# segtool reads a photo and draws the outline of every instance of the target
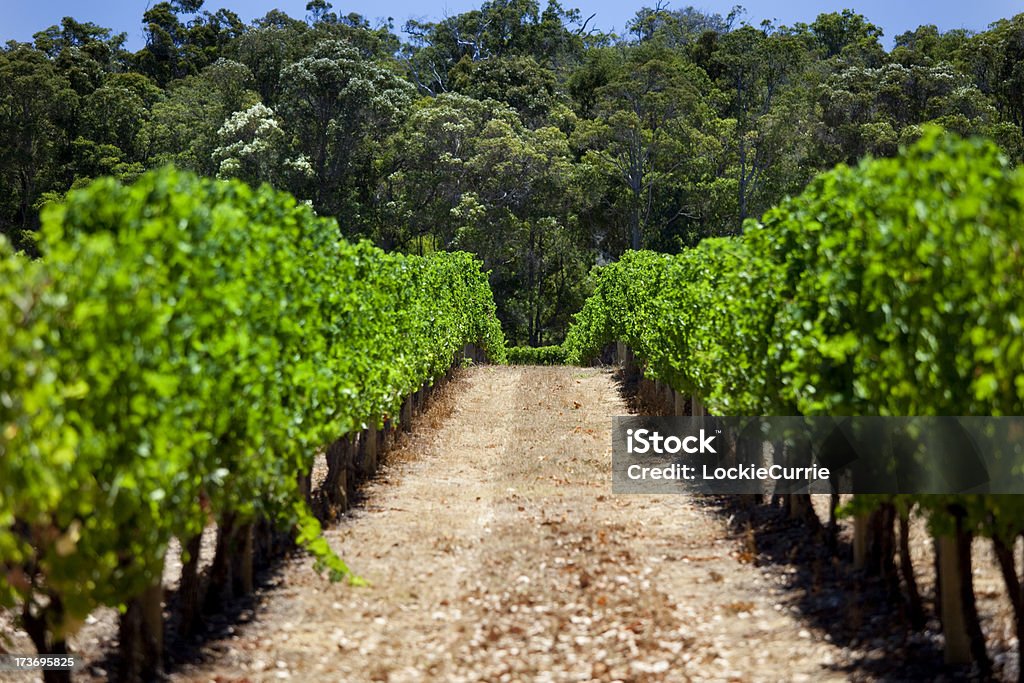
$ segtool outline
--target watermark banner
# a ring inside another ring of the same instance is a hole
[[[998,494],[1024,494],[1024,417],[664,417],[624,416],[613,418],[613,493],[697,493],[710,494],[757,493]]]

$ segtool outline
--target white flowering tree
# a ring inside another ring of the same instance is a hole
[[[257,103],[246,109],[232,113],[218,131],[219,146],[212,152],[219,178],[239,178],[253,185],[265,182],[279,188],[288,188],[294,185],[296,180],[306,179],[314,174],[308,159],[301,155],[291,156],[287,137],[271,108],[261,103]]]

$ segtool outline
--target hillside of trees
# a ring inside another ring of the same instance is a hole
[[[495,0],[435,23],[375,26],[359,15],[340,16],[326,0],[309,1],[305,18],[274,11],[248,25],[229,9],[207,10],[202,0],[175,0],[152,5],[141,17],[147,44],[134,54],[125,49],[126,35],[70,17],[35,34],[32,44],[10,41],[0,51],[0,231],[20,248],[33,252],[41,206],[102,175],[131,181],[148,169],[169,164],[207,176],[270,184],[310,203],[318,215],[336,218],[346,238],[366,237],[385,249],[419,254],[456,249],[477,253],[489,271],[503,329],[511,344],[557,344],[591,290],[590,269],[632,248],[676,252],[706,237],[739,234],[743,222],[799,191],[823,170],[870,155],[886,157],[919,138],[925,124],[992,139],[1014,165],[1024,156],[1024,14],[999,21],[983,32],[941,31],[928,24],[896,37],[891,50],[880,29],[854,10],[819,15],[792,26],[749,23],[741,7],[724,16],[687,9],[640,8],[622,36],[594,30],[585,14],[551,0],[544,8],[535,0]]]

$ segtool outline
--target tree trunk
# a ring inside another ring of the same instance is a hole
[[[1014,614],[1015,633],[1017,639],[1018,663],[1024,663],[1024,594],[1021,582],[1017,574],[1013,552],[1013,545],[1008,545],[998,537],[992,540],[996,556],[1002,573]],[[1018,682],[1024,683],[1024,666],[1018,664]]]
[[[959,567],[961,601],[964,607],[965,624],[970,644],[971,653],[983,676],[987,678],[991,671],[991,663],[988,657],[984,634],[981,628],[973,585],[972,560],[972,547],[973,534],[962,527],[962,520],[958,520],[957,546]]]
[[[864,570],[868,562],[868,549],[869,523],[870,513],[857,513],[854,518],[854,533],[853,544],[854,570]]]
[[[55,596],[49,596],[49,604],[37,614],[33,613],[30,600],[23,605],[22,616],[23,627],[35,646],[37,654],[57,656],[69,654],[66,641],[62,638],[52,638],[52,632],[50,624],[58,624],[63,621],[63,608],[59,599]],[[45,670],[43,674],[44,683],[71,683],[71,670]]]
[[[900,568],[907,590],[911,626],[916,630],[923,629],[926,621],[922,601],[914,573],[909,543],[909,511],[901,511],[899,517],[899,536]]]
[[[184,563],[178,594],[178,609],[180,621],[179,630],[180,634],[186,637],[194,633],[201,622],[200,616],[201,592],[199,571],[202,537],[201,531],[186,542],[185,547],[189,559]]]
[[[984,676],[992,669],[987,656],[984,639],[977,613],[971,569],[971,534],[963,528],[963,515],[955,513],[956,529],[954,534],[940,537],[938,544],[940,577],[938,581],[940,593],[942,626],[945,639],[945,661],[950,664],[967,664],[974,660]]]
[[[642,239],[640,221],[640,200],[639,193],[634,190],[634,199],[635,205],[631,217],[631,238],[630,242],[632,250],[640,250],[642,247]]]
[[[231,574],[233,566],[231,555],[233,550],[234,524],[234,513],[228,513],[223,516],[218,525],[215,555],[209,573],[209,583],[205,598],[205,606],[208,611],[220,611],[223,606],[234,597],[233,592],[234,582]]]
[[[747,157],[746,146],[742,133],[739,137],[739,152],[740,170],[738,180],[738,224],[741,225],[747,216],[747,187],[749,180],[747,169]]]
[[[835,556],[838,546],[838,525],[837,510],[839,505],[840,499],[837,488],[837,484],[833,479],[830,483],[831,491],[829,495],[829,514],[826,532],[826,542],[831,554]]]
[[[163,673],[163,643],[164,637],[162,600],[163,596],[162,584],[159,577],[156,582],[145,590],[141,595],[128,602],[127,609],[120,619],[119,632],[121,663],[121,680],[128,682],[157,680]]]

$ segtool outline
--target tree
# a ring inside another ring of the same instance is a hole
[[[488,121],[518,121],[515,112],[506,105],[493,101],[485,102],[466,96],[452,93],[420,101],[411,111],[402,128],[389,138],[382,157],[388,170],[381,182],[378,197],[382,213],[376,236],[378,242],[389,248],[409,249],[413,243],[428,235],[439,248],[451,248],[455,243],[457,224],[451,212],[461,203],[463,193],[473,190],[474,180],[468,169],[469,160],[474,157],[480,136]]]
[[[0,51],[0,229],[17,245],[26,245],[25,233],[39,225],[34,204],[42,193],[60,187],[61,174],[55,164],[59,154],[67,142],[65,117],[78,108],[78,97],[67,80],[59,73],[43,53],[23,45]]]
[[[103,175],[113,175],[125,180],[129,180],[143,171],[142,161],[146,155],[145,141],[140,135],[150,116],[151,109],[162,98],[162,92],[147,77],[137,73],[109,75],[104,84],[82,99],[80,134],[72,143],[76,183]]]
[[[931,66],[943,62],[955,62],[970,36],[963,28],[941,33],[935,25],[923,25],[899,35],[894,39],[894,47],[890,54],[890,60],[906,66]]]
[[[799,110],[799,97],[787,97],[788,89],[799,86],[809,53],[805,39],[786,31],[772,31],[769,24],[761,30],[746,25],[720,36],[710,59],[718,84],[727,100],[723,115],[736,121],[729,147],[735,150],[736,199],[737,213],[734,225],[737,229],[748,216],[760,214],[780,195],[778,189],[791,190],[807,177],[796,177],[797,184],[781,176],[783,169],[793,165],[782,163],[785,156],[800,158],[802,133],[799,128],[800,119],[806,120]]]
[[[42,51],[66,77],[78,95],[85,95],[100,86],[106,75],[124,71],[128,63],[128,54],[123,47],[126,37],[125,33],[113,34],[110,30],[88,22],[80,23],[69,17],[64,17],[59,26],[55,25],[33,35],[35,49]]]
[[[992,97],[1001,116],[1024,132],[1024,12],[1011,18],[997,21],[988,30],[968,40],[961,53],[965,69],[973,78],[975,84],[981,92]]]
[[[505,331],[515,341],[537,345],[559,339],[568,323],[568,316],[582,300],[591,242],[576,216],[580,190],[567,137],[559,128],[545,127],[534,130],[525,127],[513,109],[494,100],[481,101],[459,94],[446,94],[419,102],[403,128],[388,141],[386,158],[394,166],[381,183],[380,202],[384,209],[377,240],[388,247],[410,249],[427,244],[429,248],[470,250],[480,255],[489,270]]]
[[[151,117],[140,131],[140,142],[146,150],[144,160],[147,165],[158,165],[169,163],[209,176],[216,175],[217,168],[213,160],[213,151],[218,145],[217,133],[227,118],[235,112],[249,107],[258,101],[258,95],[248,88],[252,83],[251,73],[243,64],[222,59],[195,76],[190,76],[175,82],[168,90],[165,98],[153,106]]]
[[[279,110],[286,128],[297,137],[299,151],[309,159],[315,174],[315,182],[308,190],[315,207],[320,213],[339,217],[342,225],[355,232],[368,230],[368,215],[364,215],[374,183],[373,161],[384,138],[399,127],[413,99],[414,88],[385,64],[362,57],[356,49],[336,40],[320,42],[310,55],[287,67],[281,74],[284,85]]]
[[[849,67],[832,76],[818,88],[818,104],[822,119],[817,128],[817,156],[822,167],[841,162],[854,165],[863,155],[893,156],[901,143],[911,142],[919,136],[921,124],[932,122],[962,134],[991,133],[998,117],[996,112],[981,92],[972,86],[968,78],[946,62],[935,66],[906,66],[890,64],[874,69]]]
[[[481,130],[474,152],[466,164],[472,184],[452,213],[458,224],[453,246],[481,254],[486,268],[493,269],[492,287],[499,302],[499,316],[509,338],[536,346],[558,340],[569,321],[568,314],[583,302],[582,283],[590,262],[582,250],[590,244],[579,231],[573,209],[575,202],[570,148],[565,134],[552,127],[531,130],[523,128],[515,118],[490,119]]]
[[[668,10],[661,2],[654,8],[642,7],[626,25],[627,32],[638,42],[657,40],[667,47],[675,49],[691,45],[706,33],[724,34],[730,31],[734,22],[743,11],[739,6],[735,6],[725,19],[718,13],[711,14],[705,13],[691,6],[677,10]]]
[[[145,26],[146,46],[135,55],[140,70],[150,77],[162,87],[166,87],[171,80],[187,75],[182,48],[187,36],[185,25],[180,21],[174,6],[171,2],[159,2],[144,12],[143,19]]]
[[[655,228],[655,204],[658,193],[688,161],[686,154],[687,141],[693,129],[691,119],[697,115],[703,74],[691,64],[684,62],[677,53],[655,45],[642,45],[622,54],[619,67],[610,82],[599,90],[600,101],[596,121],[581,123],[576,135],[577,143],[588,153],[588,163],[599,169],[601,174],[612,178],[626,193],[611,202],[619,206],[628,230],[626,244],[633,249],[642,248]]]
[[[550,0],[546,9],[542,13],[536,0],[488,0],[480,8],[435,23],[407,22],[403,30],[413,38],[403,51],[411,78],[422,91],[434,95],[451,90],[452,70],[465,60],[473,63],[514,56],[530,56],[541,66],[548,68],[575,60],[582,53],[587,22],[582,20],[577,10],[564,10],[556,0]]]
[[[221,178],[238,178],[254,186],[266,182],[277,188],[287,188],[312,177],[313,171],[307,159],[300,157],[288,158],[290,152],[287,136],[278,121],[273,110],[261,103],[257,103],[247,109],[236,112],[227,119],[217,133],[220,144],[213,152],[213,159],[218,169],[217,175]]]
[[[808,26],[826,60],[839,57],[847,64],[855,63],[867,67],[877,67],[885,60],[885,53],[879,41],[883,34],[881,29],[867,21],[865,17],[847,8],[840,13],[822,13]]]
[[[136,59],[141,70],[152,78],[162,87],[166,87],[172,80],[196,74],[222,57],[228,45],[244,33],[244,24],[234,12],[222,9],[214,13],[200,12],[205,0],[171,0],[158,3],[147,9],[143,16],[147,38],[145,47],[136,54]],[[182,15],[199,15],[186,23],[182,21]]]
[[[503,102],[515,109],[525,124],[531,127],[536,127],[546,122],[552,109],[558,101],[555,76],[551,71],[542,67],[531,56],[511,56],[490,59],[479,62],[461,61],[454,71],[453,90],[481,100],[492,99]]]
[[[264,103],[276,108],[281,90],[281,75],[284,68],[301,57],[312,48],[314,36],[307,25],[279,12],[272,12],[260,19],[231,45],[231,58],[247,66],[254,77],[254,88]]]

